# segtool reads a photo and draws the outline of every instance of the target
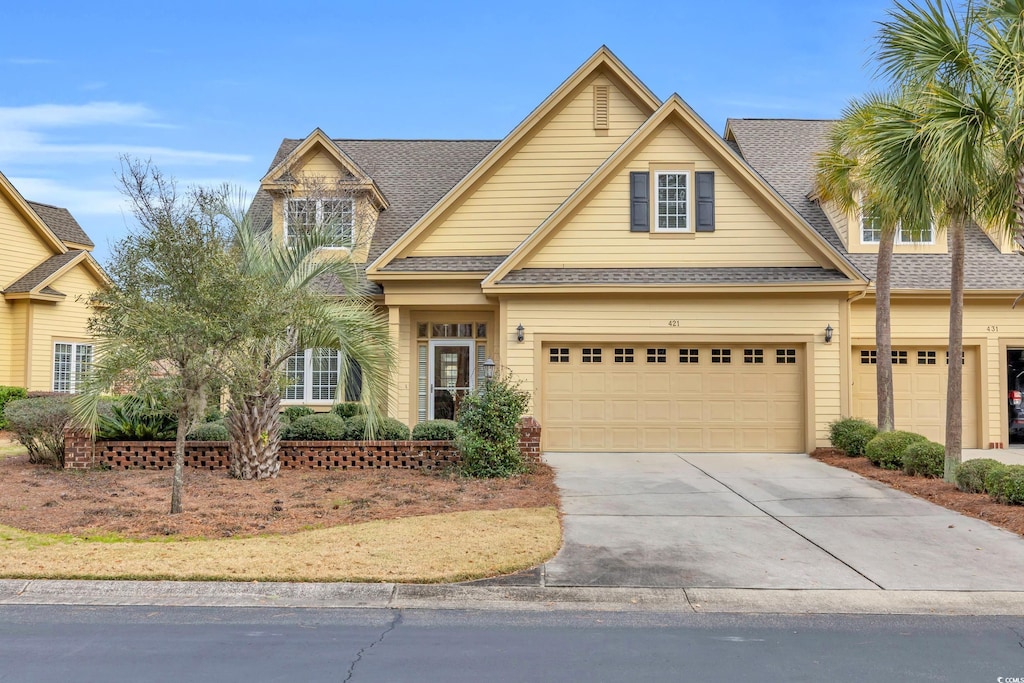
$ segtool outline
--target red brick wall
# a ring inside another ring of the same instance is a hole
[[[93,466],[93,439],[87,432],[75,431],[67,431],[64,438],[65,464],[65,469],[86,469]]]
[[[539,463],[541,460],[540,450],[541,430],[541,424],[532,416],[524,416],[520,422],[519,427],[520,431],[519,446],[522,457],[528,462],[533,463]]]

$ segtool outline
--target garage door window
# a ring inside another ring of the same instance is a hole
[[[764,360],[763,349],[744,349],[744,363],[749,364],[763,364]]]
[[[569,350],[568,348],[551,348],[549,352],[549,361],[552,363],[567,363],[570,361]]]
[[[936,365],[936,351],[917,351],[917,363],[920,365]]]
[[[647,363],[667,363],[667,348],[647,348]]]
[[[860,355],[860,360],[861,364],[877,364],[877,355],[875,350],[861,350]]]
[[[711,349],[711,360],[712,364],[727,364],[731,363],[731,349]]]
[[[679,362],[683,364],[692,363],[699,363],[699,349],[679,349]]]
[[[777,364],[796,364],[796,349],[776,349],[776,360]]]
[[[634,349],[630,348],[616,348],[614,351],[614,363],[634,363]]]
[[[601,363],[602,359],[602,348],[582,348],[582,363]]]
[[[906,365],[908,362],[908,355],[907,351],[903,350],[899,351],[894,350],[892,353],[892,363],[895,365]]]

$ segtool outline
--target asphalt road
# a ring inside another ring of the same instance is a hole
[[[1024,619],[1000,617],[773,616],[689,614],[543,613],[462,612],[427,610],[311,610],[305,609],[0,606],[0,682],[141,681],[294,682],[449,681],[458,682],[661,681],[736,682],[743,681],[940,681],[1002,683],[1024,682]]]

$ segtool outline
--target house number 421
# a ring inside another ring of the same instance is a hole
[[[679,327],[680,325],[680,321],[678,320],[668,320],[668,326],[671,327]]]

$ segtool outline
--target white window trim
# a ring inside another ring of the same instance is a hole
[[[334,388],[335,399],[312,399],[313,383],[312,385],[313,371],[312,353],[315,349],[304,349],[303,383],[303,397],[296,399],[287,399],[282,397],[281,405],[332,405],[338,402],[339,388],[345,366],[340,351],[335,351],[338,362],[338,383]]]
[[[894,244],[898,246],[910,246],[917,245],[926,246],[935,244],[936,231],[934,221],[930,224],[930,232],[931,238],[927,241],[922,241],[910,240],[906,241],[902,239],[901,223],[897,224]],[[865,222],[866,214],[861,204],[860,211],[860,236],[861,244],[868,245],[876,245],[880,244],[880,238],[876,240],[870,240],[865,238]]]
[[[693,198],[692,173],[688,170],[663,170],[654,172],[654,181],[652,201],[653,213],[653,220],[651,228],[652,232],[669,233],[687,233],[692,232]],[[658,193],[661,176],[681,175],[686,177],[686,211],[685,216],[686,228],[659,228],[660,202]]]
[[[87,346],[90,350],[90,365],[95,362],[95,346],[93,342],[78,342],[62,340],[55,340],[53,343],[51,359],[51,388],[56,393],[62,393],[73,394],[77,393],[78,388],[77,383],[79,371],[78,370],[78,348]],[[58,345],[67,345],[71,347],[70,354],[69,374],[68,381],[68,391],[63,391],[57,387],[57,381],[55,365],[56,361],[56,353]]]
[[[284,199],[283,214],[283,239],[286,247],[289,243],[288,218],[290,214],[289,206],[290,202],[316,202],[316,221],[318,225],[323,225],[323,205],[324,201],[339,202],[348,202],[352,218],[351,224],[349,228],[349,245],[336,245],[322,248],[326,250],[350,250],[354,247],[356,224],[356,214],[355,199],[351,197],[330,197],[315,199],[303,197],[288,197]]]

